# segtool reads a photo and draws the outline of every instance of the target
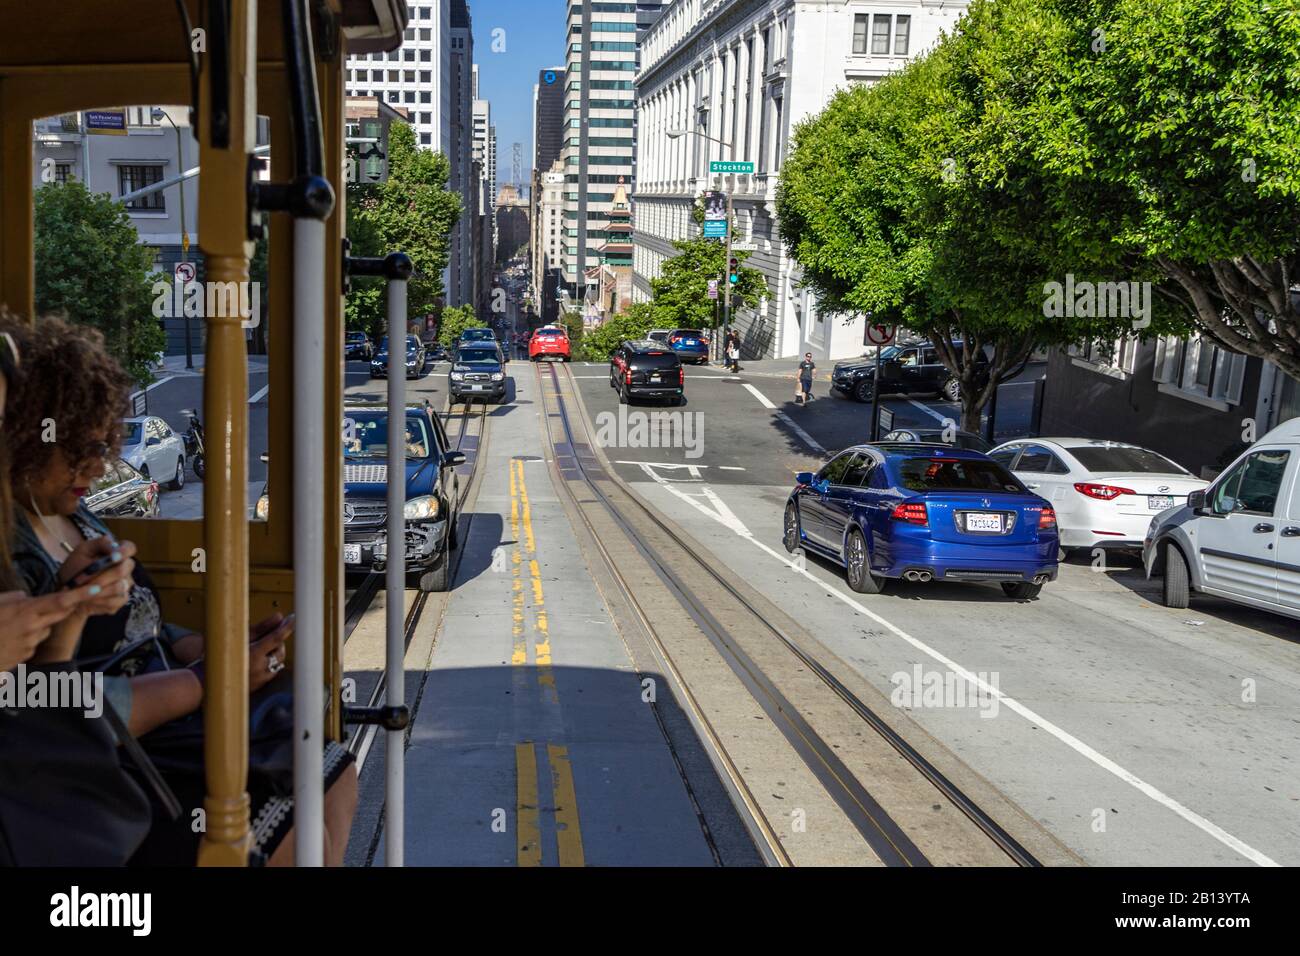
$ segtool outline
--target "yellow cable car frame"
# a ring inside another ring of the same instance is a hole
[[[304,268],[318,288],[295,286],[294,219],[286,211],[267,213],[269,302],[269,445],[290,448],[301,369],[293,362],[295,297],[320,301],[324,370],[341,369],[343,328],[344,148],[344,57],[349,53],[388,50],[400,45],[407,20],[405,4],[384,0],[136,0],[128,8],[101,0],[66,0],[45,15],[16,0],[0,0],[0,278],[0,303],[18,315],[34,315],[32,122],[45,116],[130,105],[192,103],[192,78],[182,7],[193,30],[204,30],[205,52],[198,55],[199,233],[209,281],[247,281],[252,245],[249,228],[250,166],[259,114],[270,119],[272,183],[289,183],[295,169],[294,103],[285,35],[304,41],[302,25],[309,16],[320,122],[324,176],[334,191],[333,209],[324,220],[324,268]],[[207,316],[204,401],[207,454],[203,521],[119,521],[114,530],[136,543],[154,573],[168,618],[206,634],[208,667],[205,697],[206,828],[198,859],[201,865],[247,865],[249,847],[247,638],[249,621],[276,610],[294,610],[294,508],[276,508],[265,523],[248,521],[247,357],[243,329],[237,316]],[[323,492],[319,515],[324,563],[320,634],[297,633],[323,648],[326,737],[340,740],[343,618],[342,525],[342,465],[336,441],[320,441],[311,475]],[[342,411],[342,374],[324,374],[320,408],[301,408],[323,436],[336,436]],[[277,454],[269,459],[270,486],[295,489],[293,455]],[[214,121],[213,102],[224,110],[225,136]],[[224,37],[213,35],[222,23],[230,25]],[[201,553],[206,570],[193,570]]]

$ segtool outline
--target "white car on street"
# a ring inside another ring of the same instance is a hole
[[[1300,418],[1292,419],[1273,429],[1243,453],[1203,492],[1193,494],[1186,506],[1155,517],[1145,538],[1143,555],[1147,576],[1163,573],[1163,603],[1172,608],[1187,608],[1192,590],[1300,619]]]
[[[1153,451],[1130,444],[1081,438],[1036,438],[1005,442],[987,454],[1012,472],[1032,491],[1051,502],[1056,511],[1061,549],[1085,548],[1140,549],[1153,516],[1185,504],[1190,493],[1204,489],[1208,484],[1169,459]]]
[[[185,447],[183,437],[171,429],[164,420],[155,416],[140,416],[123,419],[121,427],[123,439],[121,457],[142,474],[161,484],[166,483],[170,489],[179,490],[185,484]]]

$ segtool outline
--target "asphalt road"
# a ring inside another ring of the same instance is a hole
[[[979,681],[955,680],[971,694],[903,699],[917,721],[1089,863],[1103,865],[1300,864],[1300,717],[1300,639],[1292,621],[1205,598],[1182,612],[1158,604],[1158,582],[1146,582],[1133,559],[1112,556],[1102,568],[1081,554],[1032,602],[1011,602],[996,585],[894,584],[878,597],[851,593],[838,569],[814,559],[792,562],[781,546],[781,514],[795,471],[815,468],[826,453],[865,437],[868,406],[822,397],[804,409],[793,404],[793,381],[691,369],[687,373],[687,407],[662,411],[689,413],[666,433],[670,447],[649,447],[632,414],[659,411],[649,406],[620,407],[604,366],[572,366],[604,454],[644,498],[687,529],[737,575],[771,598],[886,694],[957,672]],[[950,411],[938,403],[889,400],[901,423],[923,424]]]

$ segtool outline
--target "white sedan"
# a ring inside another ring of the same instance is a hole
[[[183,437],[172,430],[163,419],[153,416],[142,416],[122,419],[123,440],[121,457],[142,474],[161,484],[166,483],[173,491],[182,488],[185,482],[185,446]]]
[[[1191,492],[1204,489],[1209,484],[1157,452],[1129,444],[1080,438],[1020,439],[999,445],[987,454],[1014,473],[1030,490],[1051,502],[1056,511],[1061,549],[1084,548],[1140,549],[1153,516],[1171,508],[1184,506]]]

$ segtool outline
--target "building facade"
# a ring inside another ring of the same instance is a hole
[[[863,353],[865,325],[861,317],[823,315],[813,294],[800,287],[799,269],[786,253],[777,228],[775,197],[780,170],[795,123],[822,110],[837,89],[879,80],[930,48],[967,8],[964,0],[846,0],[836,3],[789,0],[672,0],[645,36],[637,76],[637,177],[634,190],[634,298],[645,301],[664,261],[675,253],[670,243],[697,234],[691,211],[702,191],[716,188],[731,194],[735,209],[733,247],[751,253],[745,264],[764,273],[770,293],[754,308],[738,309],[732,317],[748,357],[791,357],[810,351],[820,358],[840,358]],[[708,169],[713,160],[752,161],[753,175],[714,175]]]
[[[550,324],[558,320],[558,297],[562,275],[561,264],[564,245],[565,173],[563,163],[557,158],[549,169],[539,175],[535,172],[535,184],[533,194],[533,207],[531,253],[531,269],[534,309],[544,324]]]
[[[449,238],[447,289],[447,304],[454,306],[473,303],[478,250],[474,244],[472,222],[478,211],[475,205],[477,190],[472,188],[473,76],[473,37],[470,10],[465,0],[452,0],[450,15],[450,139],[447,153],[450,165],[449,188],[461,198],[462,212]]]
[[[563,135],[561,153],[566,179],[565,204],[565,241],[561,275],[572,297],[579,301],[598,288],[591,271],[607,261],[600,248],[606,240],[616,184],[621,180],[630,186],[636,178],[636,119],[634,85],[641,46],[664,6],[656,0],[633,3],[606,2],[569,5],[566,22],[568,42],[564,79]],[[608,265],[631,265],[616,259]]]
[[[1040,433],[1047,436],[1096,438],[1130,442],[1162,453],[1199,476],[1210,477],[1222,469],[1244,446],[1282,422],[1300,416],[1300,383],[1267,361],[1222,350],[1207,339],[1162,337],[1146,342],[1130,337],[1115,341],[1093,342],[1050,354],[1043,397]]]
[[[393,51],[348,56],[346,65],[345,86],[348,95],[379,96],[391,105],[401,107],[410,117],[419,145],[451,155],[451,0],[433,0],[408,6],[409,22],[402,45]]]
[[[534,153],[533,158],[533,170],[538,176],[548,170],[560,157],[564,132],[565,66],[556,66],[540,71],[538,82],[534,87],[533,112]]]
[[[496,261],[498,265],[505,265],[521,247],[525,247],[529,241],[529,214],[528,201],[520,196],[518,189],[512,184],[501,187],[496,199],[497,247]]]

